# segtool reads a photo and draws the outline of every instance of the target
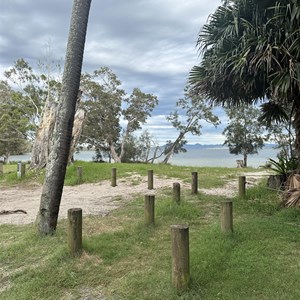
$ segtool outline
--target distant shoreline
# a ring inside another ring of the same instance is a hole
[[[242,159],[242,155],[234,155],[230,154],[228,148],[221,145],[206,145],[205,147],[197,145],[190,145],[187,147],[187,152],[183,153],[176,154],[170,159],[169,164],[174,165],[192,167],[230,167],[234,168],[237,167],[236,160]],[[266,146],[256,154],[248,156],[248,166],[251,167],[257,168],[260,166],[265,165],[270,158],[275,159],[278,152],[279,151],[271,146]],[[95,155],[95,151],[81,151],[78,153],[74,153],[74,160],[91,161]],[[9,161],[30,161],[30,154],[25,154],[23,155],[11,156]],[[160,163],[162,159],[155,161],[155,163]]]

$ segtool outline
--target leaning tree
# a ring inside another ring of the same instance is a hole
[[[212,106],[207,104],[202,96],[196,95],[192,92],[189,84],[188,83],[184,90],[184,97],[178,100],[176,103],[177,110],[171,112],[167,119],[178,132],[178,135],[175,141],[167,141],[166,147],[164,151],[165,157],[162,163],[167,163],[174,153],[184,152],[187,150],[183,147],[187,142],[185,136],[189,133],[193,135],[201,135],[201,130],[203,126],[201,123],[205,121],[206,122],[216,126],[220,124],[219,118],[215,115],[214,115]],[[181,110],[181,116],[178,111]]]
[[[61,98],[59,104],[58,116],[55,126],[53,137],[53,144],[47,165],[45,179],[43,187],[38,215],[38,229],[41,234],[48,234],[54,232],[56,229],[59,210],[63,188],[71,141],[74,118],[79,88],[87,26],[91,0],[82,1],[80,0],[74,0],[73,4],[69,35],[67,47],[65,63],[62,84]]]
[[[300,158],[300,54],[300,37],[299,33],[300,23],[300,7],[297,0],[279,0],[275,2],[271,0],[230,0],[224,2],[209,18],[199,34],[197,45],[202,55],[202,62],[190,71],[190,78],[195,93],[200,94],[215,104],[223,104],[234,106],[243,103],[253,104],[259,101],[263,104],[263,109],[271,114],[276,112],[275,119],[280,121],[279,113],[292,109],[293,123],[296,134],[296,149]]]

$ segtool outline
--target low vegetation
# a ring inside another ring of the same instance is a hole
[[[201,193],[195,196],[188,190],[182,189],[182,202],[179,206],[173,203],[171,189],[162,189],[156,197],[155,218],[155,226],[144,226],[143,195],[137,195],[135,199],[123,207],[104,217],[93,216],[84,218],[83,231],[83,255],[75,259],[68,256],[67,241],[67,221],[60,221],[56,235],[39,237],[34,225],[20,226],[0,225],[0,299],[7,299],[249,299],[299,299],[300,291],[299,282],[299,251],[300,209],[283,209],[279,207],[280,199],[276,192],[265,189],[266,183],[263,179],[261,185],[247,189],[246,199],[233,198],[234,216],[234,233],[226,236],[220,232],[220,200],[226,200],[225,196],[214,196]],[[225,168],[197,168],[179,167],[168,165],[116,164],[118,176],[125,177],[134,172],[145,175],[148,169],[153,169],[155,174],[190,180],[191,171],[198,171],[199,187],[212,188],[222,186],[226,180],[235,178],[240,170]],[[190,234],[191,284],[189,290],[179,295],[171,287],[171,253],[170,228],[171,224],[189,224]],[[111,165],[79,162],[68,168],[66,184],[76,184],[76,166],[83,165],[84,175],[84,182],[93,182],[110,178]],[[6,185],[12,183],[11,174],[4,175],[1,184]],[[25,184],[30,184],[33,177],[26,182],[21,180]],[[14,184],[21,183],[15,178]]]

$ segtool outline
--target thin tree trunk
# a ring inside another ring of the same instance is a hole
[[[85,118],[85,111],[81,109],[78,109],[76,112],[74,121],[72,134],[71,145],[69,153],[68,163],[70,163],[75,152],[80,138]]]
[[[298,171],[300,168],[300,105],[297,105],[297,107],[295,107],[295,111],[294,120],[293,124],[295,129],[295,146],[296,152],[298,159]],[[299,100],[300,102],[300,99]]]
[[[111,156],[116,163],[120,163],[121,161],[121,160],[116,151],[113,144],[110,145],[110,150]]]
[[[164,164],[167,164],[169,160],[174,153],[174,150],[180,141],[184,138],[185,132],[184,133],[180,133],[176,140],[175,141],[172,145],[171,149],[170,150],[166,155],[163,161]]]
[[[58,216],[64,182],[70,147],[73,125],[80,80],[82,64],[86,33],[91,0],[82,1],[80,0],[74,0],[73,4],[69,35],[63,76],[62,87],[61,100],[59,104],[58,117],[54,132],[54,143],[49,158],[46,169],[46,174],[42,192],[40,206],[37,218],[38,224],[38,229],[41,234],[49,234],[56,230]]]
[[[247,153],[244,153],[244,160],[243,158],[244,162],[244,167],[247,167]]]
[[[154,164],[154,160],[156,159],[157,151],[158,153],[159,146],[156,146],[153,156],[152,160],[151,161],[152,164]]]
[[[124,134],[122,139],[121,148],[120,154],[118,158],[119,158],[119,162],[122,162],[123,156],[124,158],[125,148],[125,144],[127,140],[129,135],[130,129],[131,124],[129,123],[128,123]]]

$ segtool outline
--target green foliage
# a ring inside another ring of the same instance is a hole
[[[33,69],[22,57],[15,62],[13,67],[4,72],[5,77],[16,86],[21,97],[18,102],[18,106],[22,111],[23,115],[28,121],[31,127],[31,134],[30,139],[34,139],[35,131],[41,120],[44,106],[46,99],[53,101],[58,101],[61,85],[60,81],[50,75],[51,73],[49,69],[51,65],[44,66],[46,69],[46,74]]]
[[[220,103],[228,102],[233,103],[237,101],[252,102],[266,97],[283,105],[290,103],[286,100],[296,99],[297,92],[299,49],[297,32],[299,27],[299,19],[294,16],[299,16],[299,6],[295,0],[291,2],[283,0],[275,2],[269,1],[252,0],[240,1],[224,1],[210,17],[200,32],[197,45],[203,53],[203,59],[199,67],[194,68],[191,74],[191,79],[198,88],[202,92],[210,99],[215,100]]]
[[[119,140],[121,128],[119,122],[120,122],[122,98],[125,94],[124,90],[120,88],[121,82],[113,72],[108,67],[102,67],[90,74],[86,73],[82,75],[81,82],[81,89],[83,92],[83,97],[82,106],[86,112],[86,118],[85,123],[81,137],[80,143],[84,143],[88,144],[88,147],[95,147],[96,150],[103,152],[109,152],[109,145]]]
[[[81,87],[85,100],[82,105],[87,113],[86,122],[82,134],[80,143],[87,143],[89,148],[94,147],[98,153],[107,153],[111,156],[118,162],[131,160],[134,156],[139,156],[135,153],[128,153],[133,151],[132,147],[133,143],[129,140],[134,138],[132,134],[144,124],[154,108],[158,103],[157,97],[151,94],[143,93],[139,88],[134,88],[130,96],[126,97],[124,90],[120,88],[121,82],[113,72],[108,67],[102,67],[91,75],[86,73],[82,76]],[[123,134],[121,134],[122,128],[120,124],[122,118],[127,122]],[[125,153],[127,146],[127,155]],[[135,151],[140,151],[136,148]]]
[[[290,173],[295,171],[299,167],[299,163],[298,158],[294,157],[289,158],[283,157],[279,157],[278,161],[274,161],[276,160],[270,158],[269,161],[269,162],[271,165],[270,169],[276,172],[277,174],[286,175]]]
[[[18,154],[24,151],[28,150],[26,142],[27,134],[31,128],[29,124],[29,120],[24,112],[22,106],[19,104],[22,103],[22,97],[20,93],[15,92],[9,87],[8,83],[4,81],[0,81],[0,156],[4,156],[6,162],[11,154]]]
[[[229,117],[229,122],[228,126],[224,129],[223,133],[226,138],[224,144],[228,145],[230,153],[238,155],[238,154],[242,154],[244,158],[244,165],[247,166],[247,156],[250,154],[254,154],[258,152],[263,146],[266,138],[263,134],[265,129],[262,123],[258,121],[258,119],[260,112],[259,110],[252,106],[240,105],[241,106],[229,109],[224,109]]]
[[[299,137],[299,113],[300,109],[299,102],[299,73],[300,49],[299,42],[300,10],[298,1],[294,0],[290,1],[283,0],[275,1],[246,0],[244,1],[235,0],[231,1],[224,1],[209,18],[199,34],[197,45],[202,53],[203,58],[199,66],[194,67],[190,73],[190,80],[193,85],[194,92],[217,104],[233,106],[237,104],[255,104],[260,100],[264,103],[263,110],[265,119],[269,121],[285,122],[294,119],[293,125],[296,131],[296,137]],[[298,149],[300,144],[297,140],[296,144]],[[291,145],[292,140],[288,140]]]
[[[0,156],[3,155],[7,160],[10,154],[18,154],[24,152],[29,152],[35,137],[35,133],[40,123],[42,117],[44,106],[46,101],[53,102],[57,101],[60,93],[60,82],[50,75],[49,65],[46,71],[46,75],[33,69],[22,57],[16,61],[12,67],[4,72],[7,82],[1,81],[0,86]]]
[[[41,170],[29,169],[29,164],[28,162],[25,166],[25,177],[21,178],[18,178],[17,173],[17,164],[16,162],[12,162],[3,166],[4,172],[4,176],[1,177],[0,182],[0,187],[2,183],[6,186],[9,185],[20,185],[29,186],[32,184],[42,184],[44,179],[44,170]]]
[[[203,126],[199,123],[205,121],[216,126],[220,124],[219,118],[214,114],[212,110],[212,106],[207,104],[203,97],[196,95],[192,91],[190,85],[186,85],[184,92],[184,98],[178,100],[176,103],[177,110],[171,112],[167,119],[172,125],[179,133],[177,138],[173,141],[167,141],[167,144],[164,150],[165,158],[163,163],[167,163],[171,155],[186,151],[184,146],[187,142],[185,139],[185,134],[190,133],[193,135],[201,135],[201,130]]]

